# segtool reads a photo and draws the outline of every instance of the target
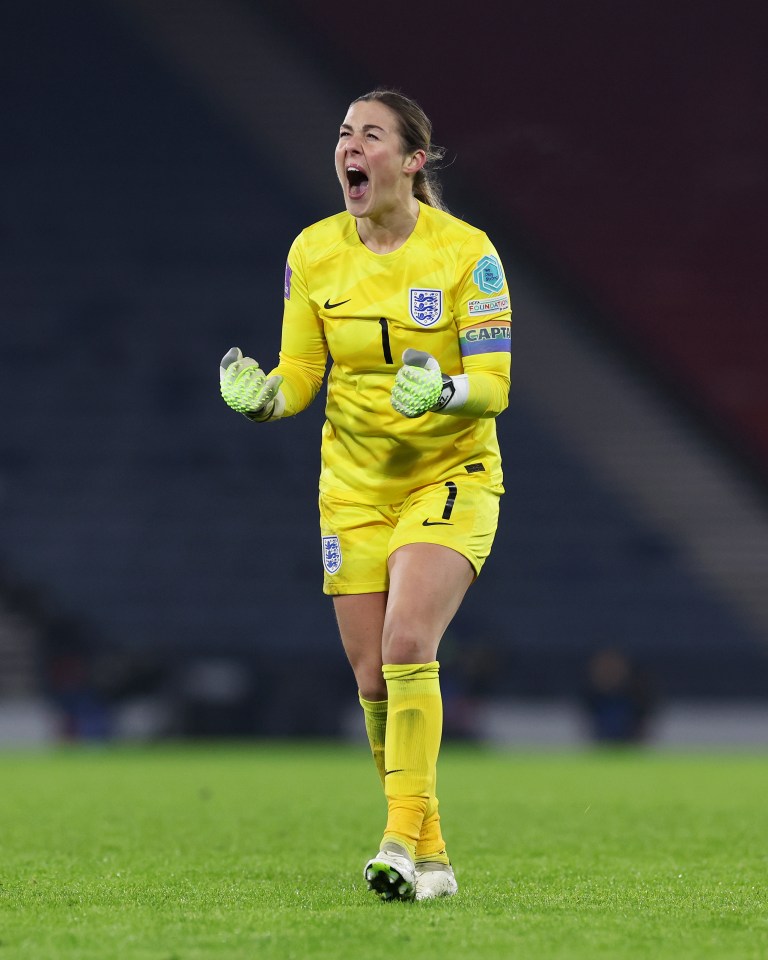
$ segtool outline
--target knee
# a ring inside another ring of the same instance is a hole
[[[385,627],[382,642],[383,663],[406,664],[426,663],[432,661],[436,658],[437,642],[433,637],[417,626],[394,617]]]
[[[375,681],[367,682],[362,682],[358,681],[358,688],[360,696],[366,701],[375,702],[380,702],[388,699],[387,688],[382,676]]]
[[[382,674],[381,663],[373,663],[359,664],[353,668],[359,692],[363,699],[370,701],[381,701],[387,699],[387,688]]]

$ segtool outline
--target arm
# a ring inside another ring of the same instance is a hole
[[[473,418],[492,418],[497,416],[507,408],[510,385],[510,353],[488,354],[480,360],[465,357],[464,364],[465,373],[451,377],[442,373],[443,385],[438,412]],[[505,329],[509,330],[508,322]]]
[[[299,413],[309,405],[318,393],[324,378],[328,354],[328,349],[322,322],[313,307],[308,294],[307,274],[301,236],[292,245],[286,265],[285,294],[281,346],[278,365],[268,375],[282,377],[281,392],[284,398],[284,416],[290,416]]]
[[[279,364],[266,375],[253,358],[243,356],[239,348],[232,348],[221,361],[220,374],[222,396],[230,407],[257,423],[297,414],[309,405],[319,391],[324,375],[328,352],[322,324],[312,307],[308,295],[300,237],[293,243],[286,265],[284,314]]]
[[[397,374],[391,397],[392,405],[396,411],[409,418],[415,418],[431,412],[470,418],[494,418],[507,407],[510,382],[509,369],[509,355],[504,359],[487,360],[471,365],[470,372],[451,376],[442,373],[437,360],[431,354],[408,348],[403,354],[403,365]]]

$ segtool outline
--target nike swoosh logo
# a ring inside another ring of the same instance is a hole
[[[398,769],[391,770],[389,771],[385,771],[385,776],[396,773],[400,772],[404,772],[404,768],[400,768]]]
[[[434,521],[424,520],[422,523],[423,526],[440,525],[454,525],[450,522],[442,521]]]
[[[340,306],[351,301],[348,299],[337,303],[332,303],[328,300],[325,301],[324,306],[325,309],[332,309]]]

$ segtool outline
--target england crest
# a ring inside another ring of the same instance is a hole
[[[329,575],[337,573],[341,566],[342,562],[341,550],[338,536],[326,536],[322,538],[323,560],[324,568]]]
[[[410,288],[410,315],[420,325],[426,327],[433,325],[440,319],[443,307],[443,291],[439,289],[420,289]]]

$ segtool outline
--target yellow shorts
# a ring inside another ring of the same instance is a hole
[[[389,505],[366,505],[346,501],[321,493],[319,498],[325,594],[340,595],[387,591],[389,587],[388,558],[397,549],[405,544],[422,542],[444,545],[466,557],[478,575],[490,551],[497,527],[502,486],[489,486],[482,477],[460,475],[446,482],[421,487],[401,503]]]

